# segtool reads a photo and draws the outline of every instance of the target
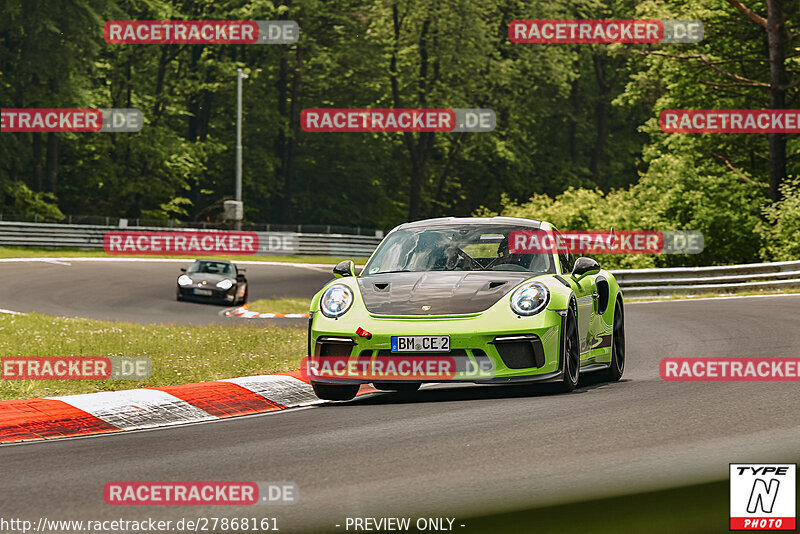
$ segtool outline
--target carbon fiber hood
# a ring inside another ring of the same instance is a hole
[[[474,272],[430,271],[426,272],[392,273],[363,276],[358,278],[359,287],[367,309],[370,313],[382,315],[444,315],[478,313],[488,309],[518,284],[527,279],[534,277],[537,273],[509,272]]]

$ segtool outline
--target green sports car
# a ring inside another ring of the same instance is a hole
[[[336,277],[314,296],[310,309],[308,365],[310,380],[317,396],[328,401],[353,399],[362,383],[372,383],[378,390],[415,391],[423,382],[526,383],[549,383],[564,393],[575,389],[580,373],[601,372],[606,380],[620,380],[625,366],[625,346],[623,297],[614,276],[589,257],[574,258],[566,250],[521,250],[517,245],[533,234],[560,236],[548,222],[509,217],[471,218],[449,217],[402,224],[387,234],[357,277],[352,260],[339,263],[333,270]]]

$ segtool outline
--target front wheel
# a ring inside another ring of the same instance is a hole
[[[624,371],[625,363],[625,340],[624,317],[621,300],[616,300],[612,331],[612,356],[609,368],[604,373],[603,380],[610,381],[619,381]]]
[[[556,385],[556,391],[565,393],[573,391],[577,386],[579,380],[580,368],[580,350],[579,337],[577,325],[577,319],[572,308],[570,308],[567,313],[564,325],[564,351],[563,374],[562,378]]]
[[[359,385],[336,385],[312,383],[313,390],[316,396],[323,400],[344,401],[353,399],[356,395],[359,389]]]
[[[245,290],[245,291],[241,298],[239,302],[239,305],[243,305],[247,303],[248,299],[248,288],[246,285]]]

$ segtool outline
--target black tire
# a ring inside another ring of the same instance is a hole
[[[379,382],[372,385],[377,389],[383,391],[390,391],[408,393],[416,392],[420,388],[421,384],[420,382]]]
[[[183,296],[182,298],[179,287],[177,290],[176,288],[176,299],[177,301],[181,301],[183,300]]]
[[[246,304],[248,299],[248,287],[246,287],[244,295],[241,298],[238,302],[238,306],[239,304],[240,306]],[[233,304],[236,305],[236,304],[237,303]]]
[[[563,377],[554,385],[557,392],[565,393],[573,391],[577,386],[580,374],[580,346],[577,321],[575,314],[571,306],[565,319]]]
[[[612,356],[609,368],[603,372],[603,379],[607,381],[619,381],[624,373],[625,363],[625,343],[624,314],[621,300],[617,299],[615,306],[614,316],[612,328]]]
[[[323,400],[344,401],[353,399],[356,395],[359,389],[359,385],[338,385],[311,383],[316,396]]]

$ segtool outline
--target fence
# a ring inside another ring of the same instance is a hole
[[[141,231],[179,231],[196,229],[166,228],[162,227],[104,226],[92,225],[13,222],[1,221],[0,226],[0,246],[12,247],[67,248],[86,250],[103,250],[103,236],[110,231],[132,230]],[[372,236],[330,233],[306,233],[279,231],[284,228],[279,226],[277,231],[255,232],[259,237],[259,241],[265,245],[264,253],[271,255],[289,254],[296,255],[317,255],[343,257],[364,258],[369,256],[381,240],[380,232],[373,232]],[[272,247],[273,240],[277,240],[280,245]]]
[[[724,266],[617,270],[613,271],[627,299],[635,299],[682,295],[694,295],[708,293],[733,293],[745,291],[776,290],[791,288],[800,288],[800,261]],[[0,246],[17,247],[103,249],[103,237],[107,231],[120,231],[120,226],[109,226],[15,222],[1,221],[0,226]],[[280,239],[282,243],[292,243],[287,247],[270,247],[267,253],[278,254],[318,255],[357,258],[367,258],[382,239],[379,231],[370,236],[341,233],[309,232],[281,232],[276,230],[268,232],[257,232],[260,242],[269,244],[272,239]],[[141,227],[127,226],[129,230],[163,231],[163,227]],[[315,226],[300,228],[306,230],[328,227]]]
[[[115,229],[126,228],[168,230],[177,229],[213,229],[230,230],[234,229],[234,223],[208,222],[187,222],[168,220],[75,215],[65,215],[63,220],[59,221],[57,225],[82,226],[96,226],[111,227]],[[241,227],[242,231],[308,233],[374,236],[382,236],[382,231],[359,226],[355,227],[332,225],[285,224],[252,223],[244,222]],[[44,224],[52,222],[36,215],[19,215],[0,213],[0,222]]]
[[[612,271],[628,299],[647,298],[687,294],[694,295],[709,293],[734,293],[746,291],[777,290],[800,288],[800,260],[783,262],[722,266],[643,269],[635,269]]]

